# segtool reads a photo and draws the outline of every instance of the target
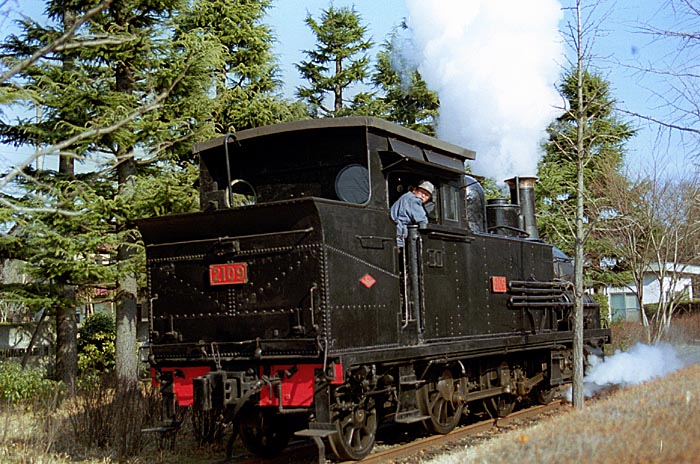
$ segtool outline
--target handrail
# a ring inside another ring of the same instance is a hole
[[[286,231],[274,232],[245,235],[229,237],[230,236],[205,239],[171,242],[145,245],[148,248],[188,244],[214,242],[223,242],[228,241],[271,236],[292,235],[290,234],[309,233],[315,229],[312,227],[307,227],[309,228]]]

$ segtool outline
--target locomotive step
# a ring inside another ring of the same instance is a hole
[[[325,446],[322,439],[334,434],[338,433],[334,425],[332,424],[308,424],[312,428],[300,430],[294,433],[296,436],[312,438],[317,446],[318,450],[318,464],[326,464],[325,453]]]

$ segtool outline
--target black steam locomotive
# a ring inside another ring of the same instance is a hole
[[[474,152],[374,118],[338,118],[287,123],[247,130],[195,145],[201,166],[200,185],[201,213],[143,219],[138,225],[147,249],[151,368],[172,418],[177,407],[191,406],[201,434],[212,428],[213,421],[232,421],[247,449],[266,457],[283,449],[293,433],[314,438],[323,452],[323,438],[340,459],[362,459],[372,450],[378,425],[384,420],[399,423],[423,422],[430,431],[446,434],[456,426],[463,414],[485,409],[494,416],[506,416],[526,396],[547,403],[557,388],[572,377],[571,262],[562,253],[538,239],[533,210],[534,178],[511,178],[511,200],[486,201],[478,181],[465,174],[464,161],[474,159]],[[424,178],[436,185],[427,226],[411,226],[404,249],[396,247],[396,228],[389,215],[390,205]],[[596,304],[585,305],[585,349],[598,352],[610,339],[610,330],[601,325]]]

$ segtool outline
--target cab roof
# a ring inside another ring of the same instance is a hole
[[[392,147],[395,151],[410,152],[410,145],[420,150],[435,153],[441,157],[446,156],[460,162],[475,159],[475,152],[471,150],[458,146],[375,117],[345,117],[341,118],[330,118],[303,120],[283,123],[243,130],[231,135],[221,137],[195,144],[192,153],[197,154],[223,146],[227,138],[234,144],[236,140],[240,141],[269,135],[336,128],[365,128],[368,133],[385,136],[392,140]],[[404,153],[410,157],[413,157],[411,153]]]

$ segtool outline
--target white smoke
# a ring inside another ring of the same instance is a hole
[[[679,355],[675,348],[671,344],[661,343],[654,345],[649,345],[637,343],[627,351],[618,351],[613,355],[604,359],[592,356],[588,360],[590,365],[584,378],[584,396],[591,397],[598,391],[607,386],[617,385],[622,387],[639,384],[652,379],[665,376],[684,367],[686,363]],[[566,398],[571,402],[571,387],[565,393]]]
[[[391,52],[389,56],[392,68],[399,76],[403,93],[409,93],[413,78],[413,75],[420,65],[413,38],[409,31],[398,29],[394,31],[391,40]]]
[[[437,92],[441,103],[437,134],[439,138],[477,151],[477,161],[473,172],[502,180],[513,175],[534,176],[545,128],[559,113],[555,107],[562,102],[554,86],[560,73],[563,51],[558,25],[563,13],[558,0],[405,0],[409,13],[408,24],[414,48],[403,51],[417,66],[428,87]]]

